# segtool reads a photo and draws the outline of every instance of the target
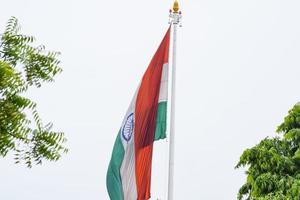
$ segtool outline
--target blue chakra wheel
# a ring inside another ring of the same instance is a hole
[[[123,124],[122,132],[122,136],[125,141],[129,142],[132,136],[134,129],[134,114],[132,113],[130,114],[129,114],[124,125]]]

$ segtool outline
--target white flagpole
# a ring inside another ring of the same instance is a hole
[[[170,10],[170,20],[172,35],[172,69],[172,75],[171,96],[171,102],[170,121],[170,125],[169,146],[169,165],[168,186],[168,200],[173,200],[174,188],[174,155],[175,123],[175,95],[176,73],[176,43],[177,29],[178,25],[180,25],[181,16],[181,12],[179,12],[179,6],[177,0],[175,0],[173,7],[173,10]]]

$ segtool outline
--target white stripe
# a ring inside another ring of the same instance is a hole
[[[121,135],[121,139],[124,147],[125,153],[123,161],[120,169],[122,185],[124,197],[124,200],[136,200],[137,198],[136,178],[135,177],[135,157],[134,136],[134,129],[131,138],[128,142],[123,138],[122,133],[122,128],[126,122],[128,116],[135,111],[135,107],[137,95],[139,88],[139,86],[136,92],[128,109],[122,124],[120,133]]]
[[[169,70],[168,63],[165,63],[163,66],[161,81],[160,89],[159,100],[158,102],[167,101],[168,97],[168,72]]]

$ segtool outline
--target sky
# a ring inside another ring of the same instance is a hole
[[[233,0],[207,0],[187,1],[179,0],[183,16],[183,27],[178,30],[177,59],[175,145],[175,200],[189,199],[204,200],[235,200],[239,188],[246,181],[245,169],[234,170],[242,151],[253,146],[266,137],[273,137],[277,126],[282,122],[289,109],[300,100],[299,86],[300,62],[300,0],[253,0],[249,1]],[[104,200],[109,199],[106,190],[105,179],[114,141],[135,90],[150,60],[168,27],[168,11],[172,5],[173,1],[109,0],[50,0],[2,0],[0,16],[0,32],[2,32],[8,19],[12,16],[17,16],[22,26],[22,32],[36,37],[38,43],[44,44],[47,49],[60,51],[63,71],[56,79],[54,83],[46,84],[39,90],[34,89],[27,95],[38,103],[38,110],[44,122],[53,122],[55,130],[64,131],[68,140],[69,153],[56,163],[46,162],[42,165],[28,169],[24,166],[14,164],[12,155],[0,160],[0,200],[7,200],[64,200]],[[152,189],[152,199],[165,199],[166,195],[167,159],[167,141],[159,141],[154,146]]]

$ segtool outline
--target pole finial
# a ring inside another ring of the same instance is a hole
[[[179,10],[179,4],[177,0],[175,0],[174,4],[173,5],[173,12],[177,13]]]
[[[173,6],[173,8],[169,10],[170,14],[169,12],[169,24],[178,24],[180,28],[181,26],[181,22],[182,14],[180,10],[178,0],[175,0]]]
[[[178,0],[175,0],[173,6],[173,8],[169,10],[170,14],[169,12],[169,24],[178,24],[180,28],[181,26],[181,22],[182,14],[180,10]]]

